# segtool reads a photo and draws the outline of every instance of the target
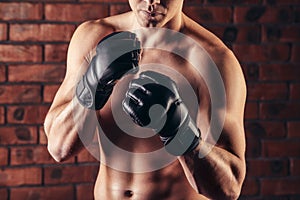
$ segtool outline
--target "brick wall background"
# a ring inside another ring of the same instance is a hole
[[[46,147],[46,140],[42,125],[46,113],[57,89],[64,76],[67,45],[76,26],[83,21],[107,16],[128,10],[127,0],[26,0],[22,1],[12,0],[0,0],[0,199],[6,200],[33,199],[68,199],[85,200],[92,199],[92,191],[98,165],[88,152],[84,151],[74,158],[60,164],[55,163],[48,153]],[[186,0],[184,10],[188,15],[215,33],[234,51],[241,63],[247,80],[248,96],[245,118],[247,141],[247,176],[243,189],[241,199],[277,199],[292,200],[300,198],[300,88],[300,19],[300,0]]]

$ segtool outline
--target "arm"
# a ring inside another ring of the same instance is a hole
[[[244,155],[245,151],[245,141],[243,121],[246,91],[244,77],[239,64],[230,51],[223,59],[220,70],[224,82],[226,93],[226,106],[224,126],[220,137],[215,146],[206,141],[201,141],[195,150],[187,154],[179,157],[179,160],[185,170],[185,172],[191,183],[194,183],[198,191],[210,198],[215,199],[235,199],[239,196],[245,176],[245,159]],[[205,157],[201,156],[202,154],[206,155]]]
[[[65,77],[46,116],[44,126],[48,141],[48,151],[56,161],[63,161],[74,155],[82,149],[83,145],[79,137],[78,133],[89,126],[91,128],[86,131],[89,140],[92,136],[95,122],[87,119],[93,119],[96,112],[93,112],[80,106],[78,102],[73,98],[75,94],[75,90],[77,82],[85,71],[87,70],[89,62],[85,58],[96,45],[97,41],[92,39],[88,40],[85,38],[99,38],[93,33],[88,30],[93,26],[91,22],[85,23],[79,26],[72,38],[69,46],[67,60],[67,68]],[[83,43],[80,41],[86,41]]]
[[[223,78],[226,91],[227,99],[225,122],[223,127],[221,136],[217,142],[216,147],[201,139],[201,128],[203,133],[206,127],[202,125],[203,116],[198,117],[198,122],[196,126],[178,92],[175,82],[167,76],[156,72],[150,71],[142,72],[138,79],[132,80],[123,103],[123,110],[132,118],[134,122],[140,126],[153,129],[160,137],[165,146],[165,149],[171,154],[177,156],[191,185],[199,192],[210,198],[225,199],[234,199],[238,197],[245,174],[245,161],[244,157],[245,145],[243,126],[243,114],[245,98],[245,83],[238,62],[234,59],[232,54],[229,54],[229,58],[224,59],[224,66],[229,67],[221,69],[221,74]],[[220,106],[214,115],[216,115],[225,111],[225,107]]]
[[[68,64],[66,77],[56,96],[45,121],[45,128],[48,139],[48,149],[52,156],[58,161],[64,160],[75,153],[82,148],[82,144],[89,144],[93,138],[97,121],[95,110],[100,110],[106,103],[111,94],[116,81],[129,71],[136,71],[138,65],[140,49],[140,43],[137,39],[135,34],[130,32],[115,32],[110,34],[103,38],[103,34],[109,32],[96,24],[96,28],[91,22],[81,26],[75,33],[70,44],[68,55]],[[96,53],[90,63],[86,62],[85,58],[96,45]],[[98,42],[102,37],[102,41]]]

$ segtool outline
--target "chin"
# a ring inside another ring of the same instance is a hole
[[[156,28],[154,27],[158,28],[162,27],[162,22],[152,21],[148,21],[148,20],[146,21],[139,21],[140,26],[147,28]]]
[[[156,26],[156,28],[161,26],[157,26],[159,25],[156,23],[149,23],[147,24],[143,27],[151,28],[155,28]]]
[[[162,15],[155,18],[151,18],[147,16],[146,16],[143,14],[138,13],[137,16],[136,14],[137,20],[138,22],[141,27],[162,27],[165,17],[163,16]]]

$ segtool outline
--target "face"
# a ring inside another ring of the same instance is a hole
[[[161,27],[166,24],[180,14],[182,9],[183,1],[185,0],[129,0],[129,2],[130,6],[136,17],[139,24],[143,27]]]

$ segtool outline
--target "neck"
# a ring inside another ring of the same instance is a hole
[[[164,28],[170,29],[176,31],[178,31],[179,32],[184,26],[183,14],[181,11],[178,15],[177,13],[176,16],[165,24],[163,27]]]

